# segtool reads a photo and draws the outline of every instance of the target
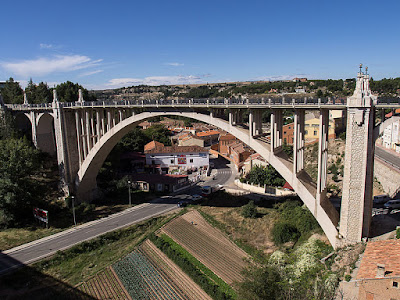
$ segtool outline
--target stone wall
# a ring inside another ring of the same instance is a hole
[[[394,197],[397,193],[400,186],[400,170],[397,169],[384,162],[378,158],[375,158],[374,169],[374,175],[381,184],[384,190],[390,197]]]

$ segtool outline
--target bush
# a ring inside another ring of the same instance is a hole
[[[272,232],[274,243],[278,245],[291,241],[295,241],[299,238],[300,234],[295,226],[292,225],[287,222],[279,222],[274,225],[274,227]]]
[[[254,203],[254,201],[250,201],[250,202],[242,207],[241,215],[246,218],[256,218],[257,214],[257,208]]]
[[[400,227],[397,227],[396,232],[396,238],[399,239],[400,239]]]
[[[349,282],[351,279],[351,275],[347,274],[346,276],[345,274],[345,281]]]

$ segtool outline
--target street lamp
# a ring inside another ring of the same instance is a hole
[[[131,194],[130,187],[131,183],[128,179],[128,188],[129,202],[130,207],[131,205]]]
[[[74,203],[74,198],[76,197],[72,196],[71,195],[72,203],[73,216],[74,222],[75,227],[76,225],[75,210]]]

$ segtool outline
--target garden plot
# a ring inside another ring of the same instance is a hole
[[[95,276],[77,286],[78,289],[91,297],[95,299],[131,299],[129,295],[122,285],[113,271],[111,267],[110,267],[100,272]]]
[[[205,300],[212,299],[209,295],[202,290],[197,284],[172,261],[159,249],[149,240],[147,240],[142,244],[141,248],[144,254],[148,257],[150,261],[154,264],[168,276],[179,288],[189,299],[194,300],[204,299]]]
[[[140,248],[134,251],[124,258],[113,265],[115,271],[124,286],[128,292],[132,299],[190,299],[179,287],[156,265],[151,262]]]
[[[168,235],[188,251],[208,268],[228,284],[231,284],[236,281],[241,281],[243,278],[240,272],[249,264],[244,260],[249,257],[246,253],[227,238],[223,233],[209,225],[197,211],[192,211],[170,222],[162,228],[162,231]]]

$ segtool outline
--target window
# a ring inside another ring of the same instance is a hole
[[[193,159],[190,159],[190,163],[193,163]]]
[[[284,131],[284,134],[286,134],[286,131]]]
[[[152,164],[155,165],[155,160],[152,160]]]
[[[287,142],[286,138],[284,138],[284,144],[288,143]]]
[[[173,164],[174,162],[173,158],[172,160],[171,158],[170,163]]]
[[[305,134],[307,135],[308,134],[308,130],[305,130]]]
[[[314,131],[314,136],[316,136],[317,135],[317,131]]]
[[[398,288],[399,287],[398,282],[394,281],[393,282],[393,286],[394,288]]]

